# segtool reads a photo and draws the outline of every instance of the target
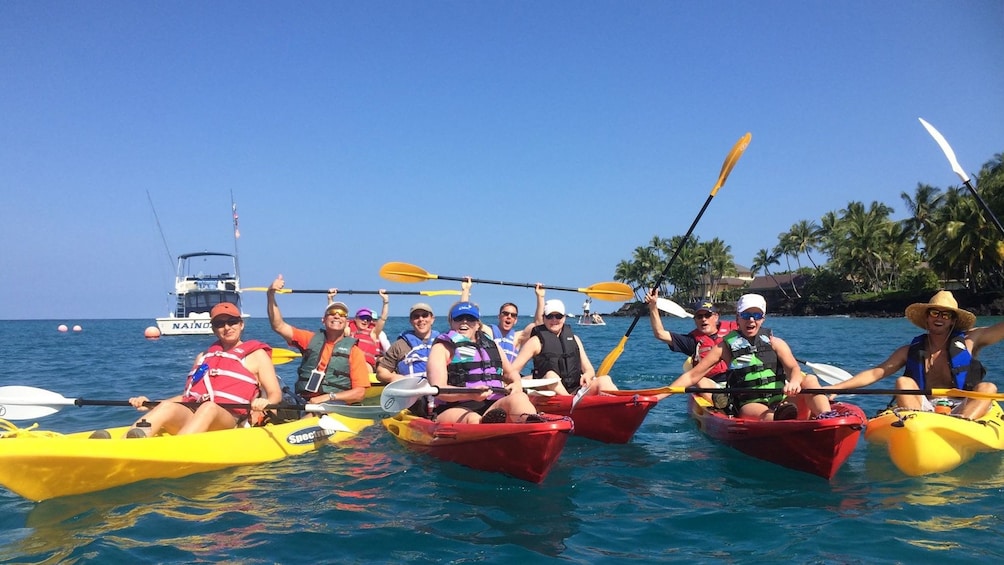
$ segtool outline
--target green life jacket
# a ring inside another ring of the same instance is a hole
[[[767,389],[762,393],[735,393],[731,395],[736,410],[749,403],[761,403],[771,407],[782,401],[785,397],[780,391],[783,386],[785,378],[782,370],[780,369],[777,356],[771,344],[771,330],[761,327],[760,332],[750,342],[738,331],[732,331],[722,339],[731,351],[731,359],[727,372],[727,387],[732,388],[747,388],[753,390]]]
[[[307,392],[306,387],[312,371],[316,369],[320,361],[320,353],[326,341],[326,334],[321,330],[313,336],[306,349],[302,351],[302,360],[298,370],[298,375],[295,385],[295,391],[298,396],[307,398],[316,395],[347,390],[351,389],[351,382],[349,370],[349,352],[356,343],[356,339],[349,337],[343,337],[335,343],[319,389],[316,393]]]

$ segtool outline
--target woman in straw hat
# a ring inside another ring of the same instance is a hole
[[[825,388],[837,390],[867,386],[904,368],[904,375],[896,379],[897,390],[924,390],[936,388],[953,388],[991,394],[997,393],[997,386],[982,380],[986,371],[976,358],[980,349],[1004,339],[1004,321],[989,327],[975,328],[976,316],[971,312],[961,309],[950,291],[938,291],[927,303],[914,303],[905,310],[905,317],[926,332],[914,338],[910,344],[900,347],[887,359],[876,367],[866,370],[843,382]],[[955,404],[951,413],[970,419],[982,417],[989,410],[990,400],[969,398]],[[935,411],[931,399],[919,394],[896,395],[895,401],[897,406],[904,409]]]

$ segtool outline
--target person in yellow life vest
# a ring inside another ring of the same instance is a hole
[[[220,303],[212,308],[210,315],[212,330],[217,339],[208,350],[196,357],[183,394],[162,401],[150,410],[144,404],[150,400],[145,396],[131,397],[129,403],[141,411],[150,411],[137,421],[126,433],[126,438],[142,438],[156,435],[163,430],[173,435],[180,435],[234,428],[257,414],[261,418],[267,405],[281,403],[282,393],[271,358],[271,347],[255,340],[241,341],[244,323],[239,310],[233,303]],[[111,437],[104,429],[93,433],[92,438]],[[223,406],[219,404],[238,405],[243,407]]]
[[[276,292],[284,287],[284,279],[280,274],[268,289],[267,296],[267,306],[268,316],[272,329],[290,344],[298,349],[302,355],[295,386],[295,391],[298,397],[310,403],[340,401],[350,404],[361,402],[370,383],[369,379],[370,367],[367,363],[364,352],[356,345],[356,340],[345,335],[348,319],[348,307],[342,302],[331,303],[324,310],[321,329],[315,332],[298,328],[284,321],[276,301]]]

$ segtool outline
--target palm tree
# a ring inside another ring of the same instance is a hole
[[[757,253],[752,262],[751,269],[751,274],[755,277],[758,271],[762,268],[766,275],[770,277],[777,287],[786,298],[790,298],[779,282],[769,270],[769,266],[774,265],[779,265],[778,256],[767,251],[767,249],[760,249]]]
[[[901,222],[906,236],[916,248],[921,240],[926,240],[927,234],[934,228],[933,213],[944,201],[944,196],[940,189],[924,183],[918,183],[912,198],[907,192],[901,192],[901,198],[912,215]],[[925,241],[924,249],[928,247]]]
[[[805,254],[816,271],[821,270],[811,256],[810,251],[816,248],[819,243],[819,238],[818,233],[820,228],[815,222],[811,222],[807,220],[801,220],[792,225],[787,235],[798,254],[798,255]]]

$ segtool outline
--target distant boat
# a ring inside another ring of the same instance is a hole
[[[237,208],[231,192],[231,203],[234,231],[234,254],[208,251],[178,255],[174,289],[175,301],[174,310],[165,317],[155,318],[161,335],[212,335],[210,312],[214,306],[223,302],[234,303],[244,318],[248,317],[241,307],[239,268],[237,244],[239,236]],[[157,218],[158,230],[160,224]]]
[[[212,333],[209,314],[212,308],[222,302],[231,302],[241,309],[239,275],[237,258],[234,254],[215,252],[201,252],[179,255],[174,291],[176,297],[174,310],[166,317],[156,318],[157,325],[162,335],[206,335]]]

